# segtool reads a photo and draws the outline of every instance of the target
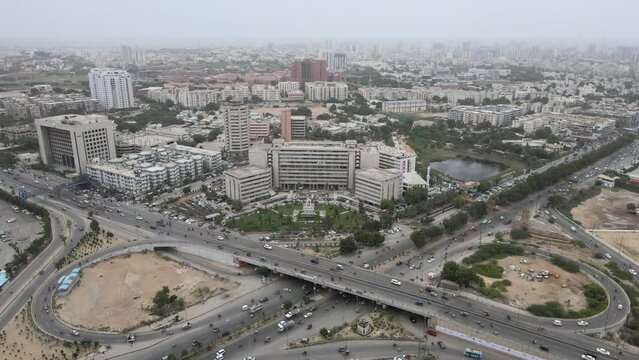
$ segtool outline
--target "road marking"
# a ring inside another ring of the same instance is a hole
[[[530,354],[515,350],[505,346],[487,341],[487,340],[482,339],[471,336],[454,330],[439,326],[437,326],[436,330],[443,333],[459,338],[475,343],[479,345],[505,353],[517,358],[521,359],[534,360],[544,360],[544,359]]]

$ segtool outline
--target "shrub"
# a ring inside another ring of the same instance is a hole
[[[479,264],[472,267],[473,270],[478,274],[492,278],[496,278],[498,279],[502,277],[504,271],[503,267],[497,265],[496,260],[486,264]]]
[[[530,238],[530,234],[527,228],[525,227],[521,227],[523,228],[513,228],[511,231],[510,236],[512,240],[520,240]]]
[[[555,265],[571,273],[575,273],[579,272],[580,268],[578,263],[574,261],[559,255],[554,255],[552,258],[551,262]]]
[[[524,254],[524,249],[520,246],[511,244],[495,243],[490,243],[492,244],[485,245],[481,247],[473,254],[463,259],[462,261],[464,264],[471,265],[486,261],[492,259],[500,259],[505,258],[509,256],[519,256]]]

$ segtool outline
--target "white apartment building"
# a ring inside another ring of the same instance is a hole
[[[217,103],[222,93],[218,90],[202,89],[204,90],[188,90],[188,88],[182,91],[178,91],[176,103],[185,107],[193,109],[201,109],[210,103]]]
[[[402,191],[402,176],[398,171],[370,168],[372,169],[358,170],[355,175],[355,197],[361,201],[375,206],[379,206],[383,200],[400,199]]]
[[[270,196],[272,186],[271,179],[271,173],[270,169],[264,169],[251,165],[226,170],[224,173],[224,179],[226,196],[231,199],[240,201],[246,203],[267,198]]]
[[[514,120],[511,126],[514,128],[523,127],[526,134],[530,134],[545,127],[550,128],[552,133],[556,135],[565,135],[582,138],[591,139],[595,138],[602,134],[612,131],[615,127],[615,120],[606,118],[570,114],[556,113],[544,113],[525,116]]]
[[[88,73],[91,97],[97,99],[104,108],[109,109],[118,109],[131,108],[135,106],[133,88],[131,76],[127,71],[114,69],[100,68],[94,68]]]
[[[86,171],[92,181],[104,187],[111,188],[133,196],[138,196],[154,189],[180,186],[186,180],[194,181],[199,177],[220,168],[221,161],[221,152],[171,144],[135,154],[126,154],[119,158],[95,164],[88,165]]]
[[[160,124],[149,124],[145,130],[146,135],[155,135],[172,138],[176,140],[188,140],[191,136],[186,129],[180,126],[170,126],[164,127]]]
[[[325,101],[333,98],[342,101],[346,100],[348,96],[348,87],[345,83],[339,82],[327,82],[319,81],[317,82],[311,82],[305,83],[305,90],[306,98],[311,101]]]
[[[294,82],[288,81],[290,82],[280,82],[277,84],[277,88],[279,91],[281,96],[286,96],[289,91],[299,90],[302,88],[301,87],[299,82]]]
[[[428,102],[421,100],[397,100],[395,101],[386,101],[382,102],[382,112],[400,113],[411,112],[415,112],[426,111],[428,104]]]
[[[493,126],[507,126],[511,125],[513,120],[522,115],[522,109],[516,106],[504,105],[498,105],[494,106],[459,106],[449,110],[448,117],[449,119],[462,122],[469,125],[477,125],[486,122],[490,123]]]
[[[342,53],[338,53],[331,51],[320,51],[320,58],[326,60],[327,65],[327,69],[333,71],[338,71],[346,69],[346,54]]]
[[[93,162],[106,161],[116,157],[114,132],[115,124],[104,115],[63,115],[36,119],[35,124],[38,136],[41,157],[44,164],[71,169],[80,174],[84,174],[87,165]]]
[[[256,96],[263,100],[263,101],[274,102],[280,101],[280,91],[273,86],[269,86],[260,84],[252,85],[251,91],[252,95]]]
[[[252,148],[249,154],[249,164],[264,168],[271,168],[273,187],[279,190],[290,190],[303,188],[313,190],[352,190],[354,186],[354,179],[355,171],[359,166],[359,152],[356,141],[348,140],[344,142],[322,141],[290,141],[286,142],[282,139],[275,139],[270,146],[266,144]]]
[[[249,143],[249,115],[248,106],[245,104],[237,102],[232,102],[222,106],[221,111],[221,116],[224,122],[225,146],[225,151],[234,159],[244,159],[248,157]]]
[[[222,90],[221,95],[221,101],[228,101],[228,99],[238,99],[242,100],[248,98],[250,98],[251,94],[249,86],[245,85],[240,85],[233,87],[227,86]]]

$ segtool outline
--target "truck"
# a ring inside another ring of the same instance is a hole
[[[293,327],[295,323],[293,320],[287,320],[289,321],[282,320],[277,324],[278,332],[283,332]]]
[[[261,310],[262,310],[262,304],[255,304],[249,308],[249,312],[252,314],[253,314]]]
[[[299,308],[296,308],[292,309],[284,315],[288,319],[290,319],[298,315],[301,311]]]

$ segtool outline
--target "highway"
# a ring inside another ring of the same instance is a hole
[[[460,298],[443,301],[440,297],[429,299],[432,303],[422,307],[415,305],[415,299],[424,298],[423,289],[416,285],[405,282],[400,286],[392,285],[389,276],[346,264],[343,271],[338,272],[330,271],[334,266],[333,262],[321,259],[317,265],[310,262],[310,257],[301,255],[294,251],[276,246],[273,250],[265,250],[260,243],[232,235],[228,241],[219,241],[215,238],[221,233],[191,226],[176,221],[167,229],[170,233],[154,233],[135,227],[141,223],[135,220],[136,214],[142,214],[145,221],[152,223],[164,216],[138,207],[122,207],[106,202],[104,206],[91,209],[98,212],[97,218],[102,223],[129,228],[130,232],[140,234],[137,244],[158,242],[157,235],[161,235],[159,244],[170,242],[197,243],[203,246],[223,246],[222,251],[232,252],[241,251],[240,257],[244,262],[272,267],[277,271],[309,280],[318,284],[348,292],[425,316],[437,314],[443,316],[448,313],[465,311],[469,313],[468,322],[476,321],[491,321],[497,326],[500,332],[508,333],[510,339],[521,339],[522,344],[530,341],[531,336],[555,345],[551,349],[565,352],[566,356],[576,356],[585,349],[592,351],[598,341],[574,333],[578,329],[568,320],[562,328],[550,328],[548,319],[527,317],[525,323],[521,320],[517,323],[506,319],[506,315],[516,316],[514,312],[498,307],[477,305]],[[62,273],[53,271],[51,260],[44,269],[47,281],[39,288],[37,293],[31,288],[14,303],[19,304],[27,299],[29,294],[35,294],[34,309],[43,309],[47,288]],[[59,198],[47,200],[45,206],[51,209],[66,208],[65,215],[73,213],[73,221],[87,221],[81,216],[86,210],[76,208],[78,203],[71,199],[72,193],[63,191]],[[50,324],[59,324],[43,315],[44,311],[34,311],[36,323],[46,332],[63,338],[72,339],[67,327],[49,329]],[[96,334],[86,333],[87,337],[94,336],[105,344],[117,337],[117,341],[123,341],[123,335]],[[616,316],[625,313],[629,306],[624,306],[624,312],[608,311],[606,322],[612,323]],[[10,318],[14,307],[2,311],[0,322]],[[140,339],[147,339],[161,338],[162,334],[140,334]],[[119,216],[105,211],[109,209],[120,209],[125,216]],[[20,179],[13,184],[23,184],[38,189],[36,185]],[[74,233],[71,241],[64,247],[68,250],[71,243],[79,238],[80,234]],[[482,311],[489,311],[491,320],[482,315]],[[537,326],[544,326],[545,330],[541,331],[537,330]],[[18,286],[18,281],[10,283],[10,286]],[[561,338],[571,343],[569,344],[557,340]],[[246,251],[250,251],[252,256],[246,256]],[[197,324],[202,330],[205,324]],[[193,332],[200,331],[194,325]],[[82,260],[85,264],[91,257]],[[588,321],[594,324],[598,319]],[[265,258],[264,262],[260,261],[261,256]],[[613,261],[622,261],[613,257]],[[520,210],[513,206],[515,212]],[[36,287],[34,282],[29,286]],[[603,342],[604,347],[610,346]]]

